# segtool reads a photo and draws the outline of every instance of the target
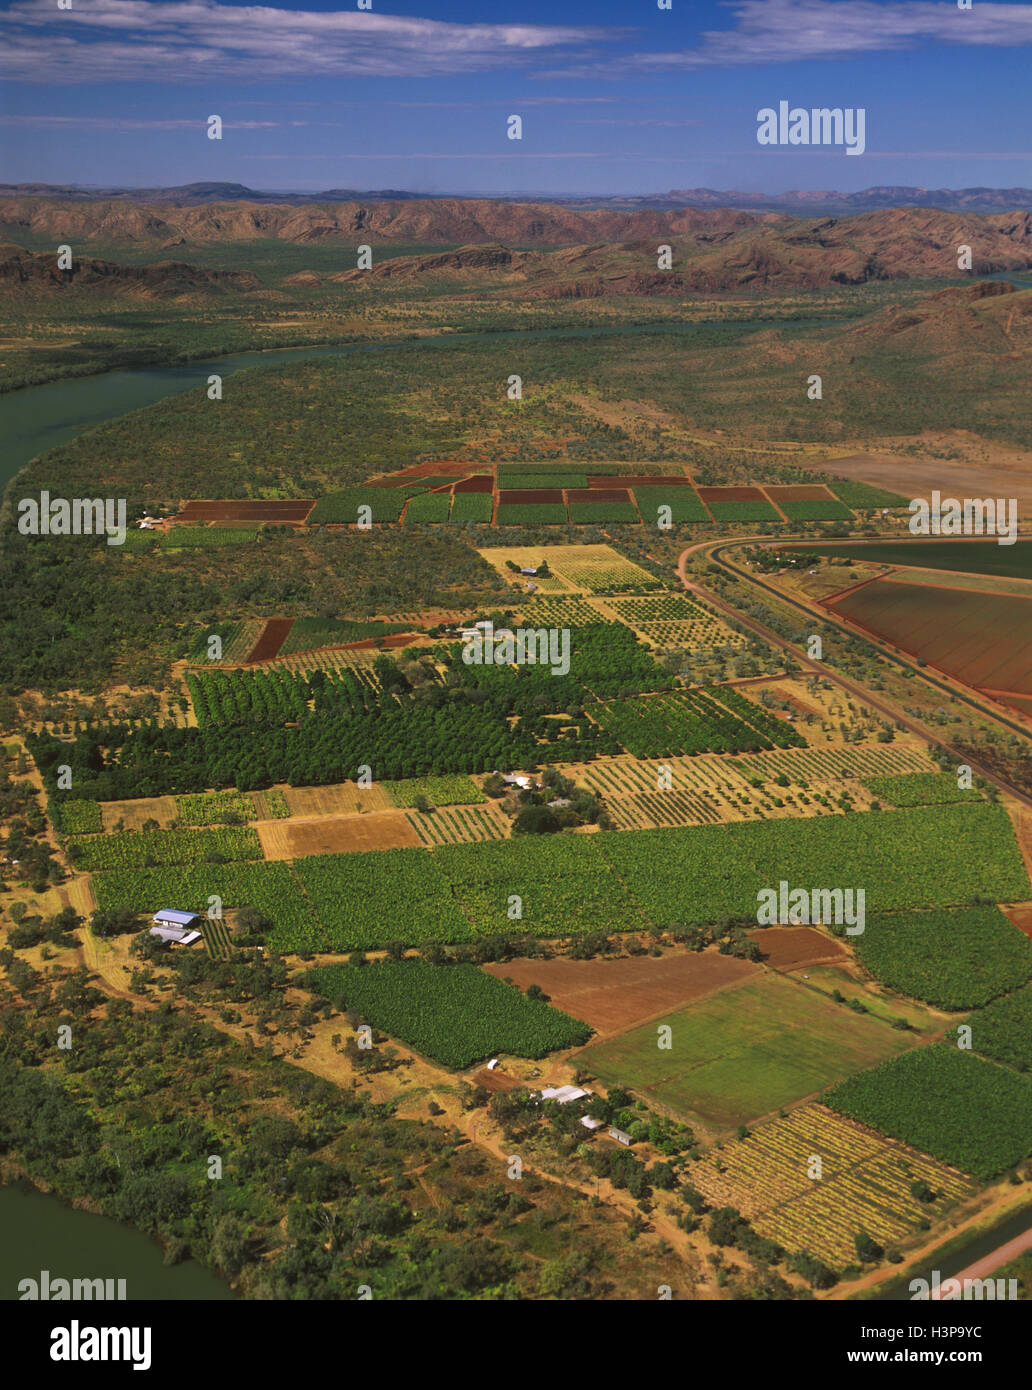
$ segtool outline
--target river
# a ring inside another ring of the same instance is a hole
[[[98,1278],[125,1279],[127,1300],[227,1300],[235,1297],[228,1285],[192,1259],[171,1267],[164,1264],[163,1250],[143,1233],[102,1216],[78,1210],[25,1184],[0,1186],[0,1300],[20,1300],[19,1283],[27,1278],[41,1282],[42,1271],[49,1271],[51,1285],[55,1279]]]

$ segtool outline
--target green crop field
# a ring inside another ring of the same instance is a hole
[[[362,640],[411,631],[411,625],[382,622],[365,622],[328,618],[300,618],[295,619],[277,654],[281,657],[296,653],[314,650],[324,646],[340,645]]]
[[[385,789],[395,806],[407,808],[415,805],[417,797],[424,796],[435,806],[484,803],[488,800],[470,777],[461,775],[407,779],[385,784]]]
[[[187,829],[120,832],[69,841],[75,864],[88,871],[167,865],[215,863],[222,861],[262,859],[262,848],[256,832],[250,828],[227,827],[214,830]]]
[[[128,908],[141,914],[152,914],[164,906],[208,915],[211,897],[218,897],[223,908],[254,907],[275,924],[268,943],[274,950],[325,950],[329,948],[307,900],[285,862],[260,862],[243,864],[148,868],[101,872],[91,882],[98,906],[104,909]]]
[[[211,793],[185,794],[175,798],[177,819],[186,826],[205,826],[222,824],[228,820],[251,821],[258,818],[253,800],[246,794],[234,791],[220,791]]]
[[[488,524],[493,520],[494,500],[492,493],[455,492],[450,515],[450,522],[474,522]]]
[[[982,793],[974,788],[960,788],[954,776],[941,772],[911,773],[875,776],[862,779],[863,783],[877,799],[887,801],[897,807],[907,807],[956,802],[983,800]]]
[[[1011,1066],[1022,1072],[1032,1070],[1032,985],[1027,985],[1006,997],[995,1000],[965,1020],[971,1031],[971,1047],[975,1052]],[[950,1035],[951,1040],[958,1041],[958,1034],[956,1030]]]
[[[867,915],[904,908],[963,905],[987,895],[1004,902],[1028,901],[1032,891],[1008,816],[1002,808],[983,803],[873,812],[823,818],[787,819],[641,831],[607,832],[591,837],[629,892],[646,905],[650,917],[658,926],[711,922],[723,917],[755,921],[758,889],[780,883],[864,886]]]
[[[370,520],[375,523],[397,522],[409,492],[407,487],[389,488],[372,488],[354,487],[325,495],[318,500],[307,520],[307,524],[341,523],[355,526],[360,520],[360,508],[369,507],[371,513]]]
[[[719,689],[704,691],[696,690],[619,700],[591,707],[588,712],[601,727],[607,730],[635,757],[646,758],[716,752],[760,751],[776,747],[800,746],[805,742],[792,725],[774,718],[766,710],[732,691]]]
[[[950,1011],[980,1006],[1032,979],[1032,942],[993,905],[959,909],[890,915],[867,921],[865,931],[853,941],[860,962],[883,984],[896,992]]]
[[[597,836],[530,837],[509,840],[445,846],[432,853],[458,902],[479,935],[518,930],[542,937],[569,937],[597,929],[629,931],[645,929],[648,921],[642,908],[623,889],[608,865],[593,847]]]
[[[548,468],[533,472],[513,471],[503,464],[498,470],[498,486],[500,490],[510,491],[544,489],[585,489],[589,486],[587,474],[582,472],[576,473]]]
[[[856,561],[928,568],[985,575],[993,575],[1032,580],[1032,544],[1026,541],[1002,546],[995,541],[916,539],[857,544],[823,542],[806,547],[808,553],[848,558]]]
[[[295,862],[294,870],[323,925],[329,949],[343,951],[381,947],[392,941],[404,941],[407,945],[470,940],[475,935],[452,898],[436,857],[421,848],[312,856]]]
[[[746,1123],[803,1097],[832,1082],[898,1054],[912,1045],[906,1035],[871,1017],[859,1015],[796,982],[773,974],[725,991],[580,1053],[579,1064],[609,1083],[626,1086],[650,1101],[722,1126]],[[672,1028],[670,1050],[659,1048],[657,1029],[663,1024]]]
[[[789,520],[805,521],[810,520],[852,520],[852,512],[843,502],[832,499],[814,499],[786,500],[782,499],[776,504]]]
[[[597,502],[569,502],[570,521],[574,524],[613,524],[617,523],[640,524],[641,519],[636,508],[631,502],[610,501]]]
[[[634,489],[634,496],[640,515],[647,525],[656,526],[661,519],[660,508],[665,507],[670,509],[669,519],[673,524],[690,523],[710,523],[711,517],[697,494],[692,487],[651,485]]]
[[[405,510],[403,519],[406,524],[419,522],[426,523],[440,523],[448,520],[451,503],[451,495],[447,492],[427,492],[411,498]]]
[[[300,983],[348,1009],[356,1011],[369,1023],[450,1068],[463,1069],[498,1052],[539,1059],[551,1051],[584,1043],[592,1032],[588,1026],[540,1000],[528,999],[521,991],[468,964],[431,965],[421,961],[385,962],[361,966],[337,965],[314,970],[301,977]]]
[[[911,1145],[986,1182],[1032,1153],[1032,1080],[948,1044],[935,1044],[894,1059],[873,1070],[850,1078],[822,1098],[824,1103],[840,1113]]]
[[[567,524],[567,507],[562,503],[546,503],[517,503],[499,504],[496,522],[497,526],[512,525]]]
[[[772,504],[762,499],[753,500],[734,500],[710,502],[708,506],[715,520],[721,522],[780,521],[781,517]]]
[[[102,819],[102,810],[100,802],[67,800],[56,804],[59,827],[63,832],[71,834],[91,834],[101,832],[103,828]]]
[[[859,509],[904,507],[908,505],[908,499],[894,492],[862,482],[843,479],[833,479],[829,489],[844,503],[849,507]]]
[[[259,533],[258,528],[178,525],[162,535],[161,540],[162,547],[168,549],[195,548],[214,548],[254,542]]]

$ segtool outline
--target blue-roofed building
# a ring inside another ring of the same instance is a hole
[[[186,930],[196,925],[199,921],[199,915],[195,913],[169,909],[161,909],[154,915],[153,920],[154,925],[164,927],[180,928]]]

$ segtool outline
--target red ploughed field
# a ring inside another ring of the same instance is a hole
[[[498,495],[499,504],[554,503],[563,504],[563,490],[549,489],[535,489],[533,490],[508,490],[500,491]]]
[[[822,485],[768,485],[765,490],[770,498],[775,501],[828,500],[835,500],[828,488]]]
[[[286,500],[196,500],[187,502],[174,519],[181,523],[198,523],[204,521],[239,521],[275,523],[303,522],[315,505],[315,499]]]
[[[610,488],[600,488],[568,490],[566,494],[567,501],[572,503],[613,502],[630,502],[629,492],[625,489],[608,487]]]
[[[764,495],[758,487],[750,486],[720,487],[707,487],[701,486],[696,489],[704,503],[717,502],[764,500]]]
[[[648,476],[626,475],[620,474],[618,480],[621,485],[630,488],[638,488],[651,485],[667,487],[673,485],[691,486],[691,480],[683,475],[657,476],[652,475]],[[591,488],[612,486],[614,480],[613,476],[598,476],[588,475],[588,483]]]
[[[494,489],[494,482],[490,476],[475,476],[466,478],[456,483],[454,489],[455,493],[491,493]]]

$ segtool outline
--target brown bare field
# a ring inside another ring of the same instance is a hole
[[[470,1083],[475,1086],[480,1086],[491,1093],[497,1093],[511,1091],[520,1087],[525,1084],[520,1078],[512,1076],[498,1069],[490,1070],[484,1067],[469,1078]]]
[[[400,471],[396,476],[406,480],[416,478],[453,474],[460,477],[469,473],[471,469],[470,462],[452,461],[437,461],[420,463]]]
[[[765,485],[764,489],[772,501],[820,500],[835,500],[827,487],[819,484],[811,485]]]
[[[458,481],[454,486],[454,493],[491,493],[494,489],[494,480],[489,476],[474,476]]]
[[[731,486],[727,487],[713,486],[700,486],[695,490],[705,504],[735,501],[765,501],[764,495],[760,487],[750,486]]]
[[[315,505],[315,499],[289,500],[278,500],[229,499],[225,500],[193,500],[186,502],[174,521],[196,523],[202,521],[241,521],[274,523],[303,522]]]
[[[763,963],[773,970],[788,971],[818,963],[835,963],[849,959],[849,954],[839,941],[812,927],[775,926],[751,931],[746,934],[759,945],[763,958]]]
[[[420,846],[421,842],[402,811],[385,811],[367,815],[324,816],[298,821],[292,819],[261,822],[256,823],[264,857],[269,860],[292,859],[321,854]]]
[[[125,829],[139,830],[147,819],[155,819],[163,829],[177,817],[175,799],[171,796],[159,797],[107,802],[101,803],[103,828],[105,832],[113,831],[118,821],[123,820]]]
[[[534,982],[541,986],[556,1007],[589,1024],[601,1035],[611,1035],[721,989],[755,977],[760,966],[712,951],[697,953],[685,951],[656,958],[647,956],[602,960],[578,961],[564,958],[551,960],[521,959],[484,965],[484,969],[499,978],[508,978],[522,990]]]
[[[927,442],[933,447],[946,446],[957,450],[961,458],[947,459],[900,456],[885,452],[860,453],[846,457],[817,460],[802,456],[797,460],[800,465],[889,489],[909,498],[928,497],[934,489],[944,496],[967,497],[1016,497],[1023,512],[1032,505],[1032,454],[1014,446],[988,442],[965,431],[946,431]]]
[[[829,607],[902,649],[970,685],[1021,695],[1032,695],[1032,601],[1010,595],[878,581],[826,602]]]
[[[561,489],[518,489],[516,490],[501,490],[498,494],[498,505],[528,503],[563,503],[563,493]]]
[[[988,691],[998,702],[1004,705],[1025,719],[1032,719],[1032,696],[1024,696],[1008,692]]]
[[[590,487],[586,489],[580,489],[566,490],[566,501],[575,503],[584,502],[630,502],[630,495],[626,488],[618,488],[611,486],[605,487]]]
[[[379,782],[368,788],[359,788],[354,782],[311,787],[284,787],[284,795],[293,817],[334,816],[391,810],[395,809],[385,788]]]
[[[246,659],[247,665],[275,658],[294,624],[293,618],[267,620],[261,633]]]
[[[1016,928],[1028,937],[1032,938],[1032,904],[1001,906],[1001,910]]]

